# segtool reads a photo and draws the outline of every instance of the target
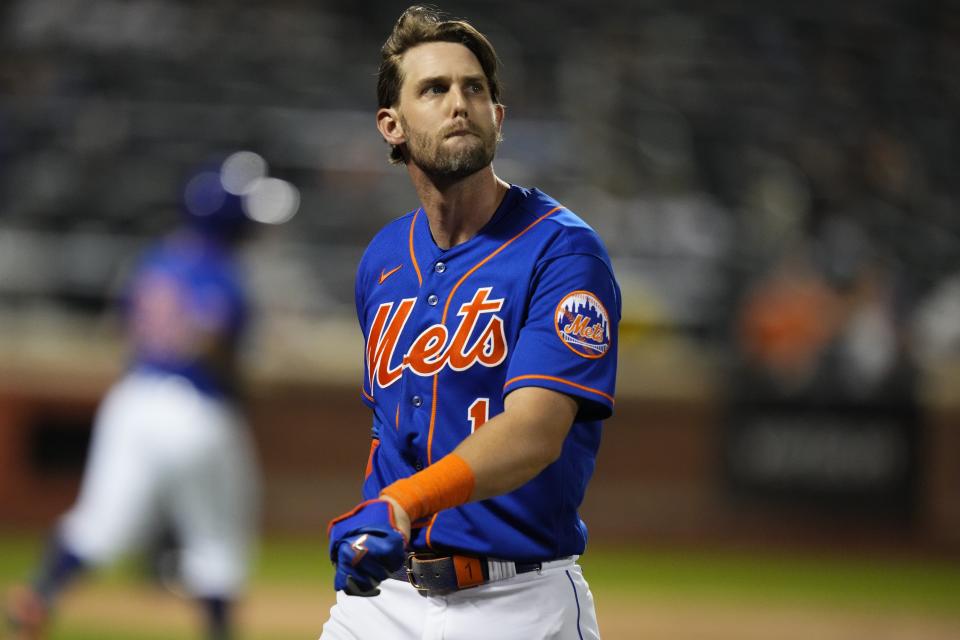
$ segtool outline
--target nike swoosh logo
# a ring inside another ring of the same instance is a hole
[[[380,275],[378,284],[382,284],[385,280],[398,271],[402,268],[403,264],[402,264],[389,271],[382,270]]]

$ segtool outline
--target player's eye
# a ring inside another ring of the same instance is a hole
[[[480,94],[484,93],[485,89],[484,85],[479,82],[474,82],[469,85],[468,88],[469,91],[475,94]]]
[[[424,88],[423,93],[425,95],[438,95],[442,94],[446,92],[446,87],[442,85],[438,84],[432,84]]]

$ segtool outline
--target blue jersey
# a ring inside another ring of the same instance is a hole
[[[212,395],[223,395],[230,392],[236,346],[247,320],[248,306],[238,264],[227,247],[212,236],[184,230],[163,240],[145,254],[129,283],[125,298],[128,333],[133,347],[133,370],[175,374],[185,377],[203,392]]]
[[[412,548],[462,552],[511,560],[547,560],[584,552],[588,531],[577,513],[594,468],[601,435],[601,420],[612,414],[617,356],[617,328],[621,311],[620,294],[607,253],[597,234],[577,216],[540,191],[512,186],[490,221],[471,240],[443,251],[433,241],[426,214],[420,209],[389,223],[371,242],[360,263],[356,284],[357,313],[365,339],[364,401],[372,408],[374,440],[363,490],[365,499],[376,498],[384,487],[442,458],[485,422],[503,411],[506,394],[525,386],[544,387],[573,396],[580,408],[559,459],[522,487],[504,495],[447,510],[414,525]]]

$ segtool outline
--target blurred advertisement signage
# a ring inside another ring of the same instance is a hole
[[[732,415],[723,444],[724,468],[728,484],[736,495],[780,502],[787,506],[800,504],[880,514],[908,516],[913,509],[915,482],[918,470],[916,421],[911,410],[856,406],[816,407],[781,404],[740,406]]]

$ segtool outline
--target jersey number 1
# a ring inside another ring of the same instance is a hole
[[[471,434],[478,429],[489,419],[489,398],[477,398],[468,409],[468,417],[471,427]]]

